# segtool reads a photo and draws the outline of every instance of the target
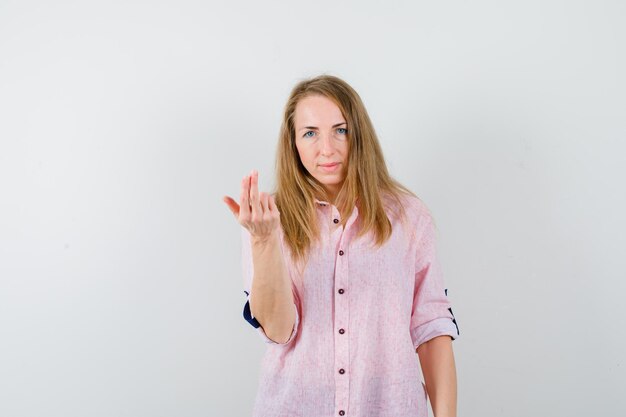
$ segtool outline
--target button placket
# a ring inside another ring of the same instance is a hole
[[[348,229],[349,223],[343,228],[337,228],[332,235],[335,239],[337,251],[335,258],[335,287],[338,291],[335,295],[335,313],[334,322],[336,327],[335,340],[335,364],[336,373],[335,379],[336,393],[335,397],[336,403],[336,409],[339,415],[345,415],[349,404],[350,360],[349,338],[344,336],[349,322],[349,297],[344,294],[349,283],[349,278],[346,252],[349,238]],[[335,224],[339,224],[339,214],[336,208],[332,205],[332,217]]]

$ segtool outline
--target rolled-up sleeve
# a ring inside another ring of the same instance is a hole
[[[300,318],[296,304],[294,302],[295,318],[295,323],[291,334],[289,338],[286,342],[282,343],[277,342],[269,338],[266,334],[263,328],[256,318],[252,314],[250,306],[250,299],[254,272],[250,239],[250,235],[247,229],[241,226],[241,256],[244,292],[246,299],[243,310],[243,316],[246,321],[256,329],[258,334],[264,342],[269,344],[286,345],[290,343],[294,338],[297,332]]]
[[[454,340],[458,338],[460,334],[458,326],[449,301],[441,266],[437,255],[434,223],[430,214],[425,215],[423,231],[420,235],[417,247],[415,270],[415,279],[411,320],[410,331],[411,338],[415,349],[421,344],[441,335],[448,335]]]

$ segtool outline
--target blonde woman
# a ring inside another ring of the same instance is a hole
[[[327,74],[298,82],[292,90],[285,107],[276,158],[276,187],[272,193],[258,191],[258,173],[253,171],[242,179],[239,203],[227,196],[224,200],[242,227],[242,263],[246,300],[243,315],[267,344],[253,412],[253,417],[320,417],[343,416],[370,417],[427,416],[427,395],[436,417],[456,417],[456,373],[452,342],[459,334],[436,253],[435,224],[427,206],[413,193],[390,176],[373,126],[358,93],[342,79]]]

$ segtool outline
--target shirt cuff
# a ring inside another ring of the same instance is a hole
[[[295,322],[293,327],[292,332],[289,338],[286,342],[282,343],[277,342],[269,338],[266,334],[263,328],[257,320],[253,316],[249,304],[249,294],[248,299],[244,306],[243,315],[246,320],[256,329],[258,334],[264,342],[270,344],[285,345],[289,344],[294,338],[297,333],[298,325],[300,320],[298,311],[295,302],[293,305],[295,313]]]
[[[449,335],[453,340],[457,339],[459,335],[458,328],[453,319],[446,317],[441,317],[430,321],[410,330],[410,333],[415,349],[420,345],[438,336],[445,335]]]

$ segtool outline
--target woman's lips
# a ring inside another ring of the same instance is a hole
[[[339,167],[340,163],[334,163],[332,164],[322,164],[320,165],[321,169],[325,172],[332,172],[336,170]]]

